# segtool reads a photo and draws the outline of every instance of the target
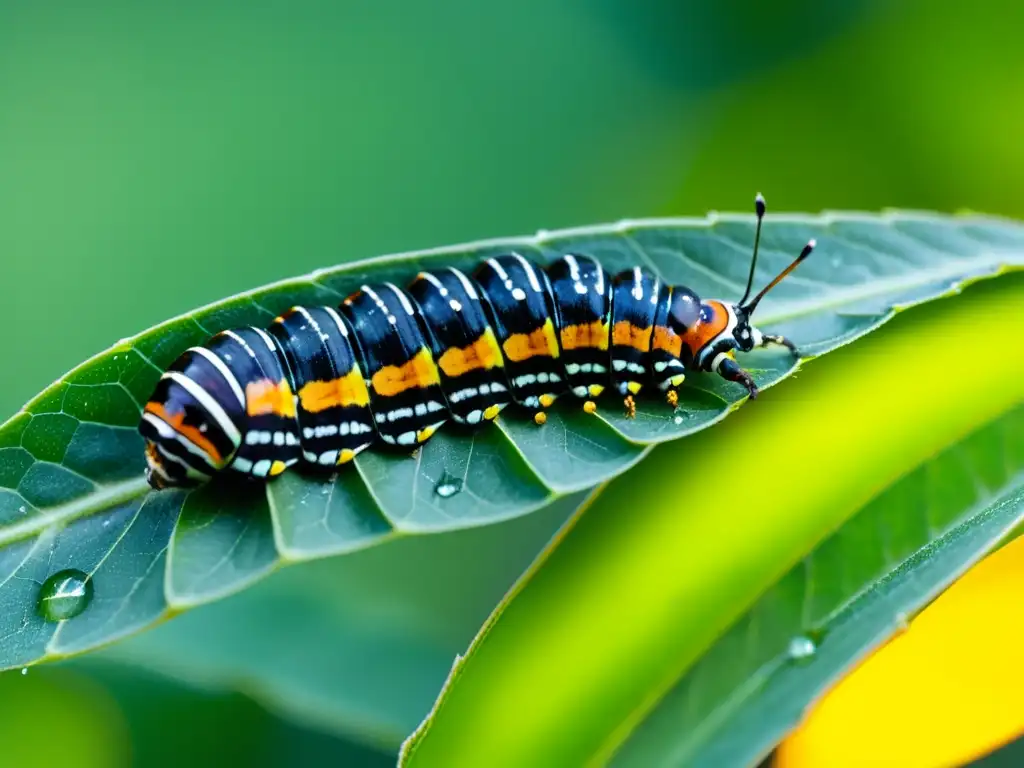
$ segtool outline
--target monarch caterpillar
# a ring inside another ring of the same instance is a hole
[[[470,276],[452,267],[422,272],[404,290],[391,283],[363,286],[337,307],[294,307],[265,329],[251,327],[226,331],[183,353],[162,376],[142,413],[139,429],[146,442],[147,478],[152,487],[194,486],[227,469],[256,478],[274,477],[300,461],[328,468],[345,463],[376,441],[412,449],[426,441],[448,418],[471,426],[493,420],[511,401],[532,410],[538,425],[546,420],[545,410],[566,390],[582,400],[588,413],[597,409],[594,401],[610,386],[622,399],[628,416],[635,415],[634,398],[647,383],[658,387],[674,407],[686,370],[712,372],[744,386],[753,399],[758,391],[751,375],[734,360],[733,351],[780,343],[798,355],[795,345],[785,337],[763,334],[749,322],[760,300],[813,251],[814,241],[760,292],[750,299],[765,205],[760,194],[756,199],[757,224],[747,290],[737,303],[702,299],[688,287],[666,285],[639,267],[609,277],[593,257],[568,253],[543,270],[516,252],[487,259]]]

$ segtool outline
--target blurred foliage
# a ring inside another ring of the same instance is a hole
[[[102,681],[84,673],[46,668],[38,674],[20,674],[13,672],[0,675],[0,731],[3,735],[3,756],[5,764],[32,766],[61,765],[77,768],[99,768],[127,765],[130,747],[126,738],[129,732],[123,711]]]
[[[69,667],[41,667],[24,676],[16,673],[0,675],[0,719],[4,735],[3,766],[61,766],[65,768],[127,768],[133,766],[168,768],[185,765],[195,768],[235,765],[262,768],[274,766],[328,764],[353,768],[384,768],[395,763],[391,756],[280,720],[240,694],[206,693],[183,687],[151,673],[89,660]],[[169,732],[174,734],[174,749],[167,749]]]
[[[450,0],[447,4],[211,1],[185,0],[173,5],[11,1],[0,10],[0,300],[7,317],[0,412],[7,415],[62,372],[111,342],[192,307],[268,281],[375,253],[624,217],[744,209],[759,188],[773,210],[902,206],[1024,215],[1024,93],[1024,60],[1018,40],[1024,5],[1008,0],[968,4],[945,0],[859,0],[701,3],[541,0],[499,5]],[[108,683],[85,667],[59,686],[42,677],[5,677],[0,735],[34,733],[21,765],[49,764],[47,729],[60,720],[62,734],[84,725],[80,765],[115,765],[125,733],[143,755],[147,739],[113,715],[111,730],[86,727],[111,709]],[[206,717],[232,723],[230,711],[253,707],[236,698],[220,700]],[[261,714],[244,727],[258,746],[267,722]]]
[[[200,607],[149,631],[98,652],[106,660],[126,662],[213,690],[242,692],[299,722],[395,751],[430,709],[456,655],[464,650],[498,601],[577,506],[570,498],[533,513],[503,522],[440,535],[408,536],[351,554],[289,567],[221,602]]]
[[[709,118],[693,149],[693,160],[676,197],[675,206],[683,210],[734,206],[737,190],[757,186],[784,208],[855,208],[904,207],[950,210],[965,208],[1019,216],[1024,215],[1024,194],[1018,181],[1024,171],[1024,144],[1019,140],[1024,124],[1024,61],[1018,35],[1024,21],[1024,5],[1007,1],[970,4],[947,1],[906,0],[875,4],[874,12],[848,27],[828,45],[809,51],[806,56],[709,96],[699,113]]]
[[[625,47],[649,75],[685,93],[718,91],[761,71],[770,70],[784,63],[801,61],[812,50],[829,42],[870,8],[872,0],[779,0],[771,3],[756,3],[749,0],[722,0],[712,3],[648,0],[640,13],[636,6],[616,0],[597,0],[595,17],[605,22],[614,35],[617,44]]]

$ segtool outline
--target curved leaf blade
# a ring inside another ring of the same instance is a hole
[[[774,407],[751,409],[684,444],[666,444],[627,474],[611,482],[585,514],[537,562],[497,608],[452,673],[430,716],[403,746],[403,766],[472,765],[489,762],[605,765],[613,759],[628,739],[703,656],[773,585],[871,500],[952,443],[1019,408],[1024,362],[1020,347],[1008,348],[999,365],[951,372],[947,350],[970,348],[989,317],[1001,317],[1008,339],[1024,330],[1024,320],[1015,310],[1024,294],[1024,281],[1013,276],[969,290],[964,297],[906,315],[890,329],[808,369],[797,383],[765,397]],[[946,471],[933,489],[949,503],[934,514],[934,532],[887,533],[895,558],[911,554],[898,548],[926,543],[975,501],[975,475]],[[979,472],[996,494],[1020,472],[1012,464],[1003,472]],[[866,579],[886,563],[875,548],[851,575]],[[848,599],[858,584],[844,584],[843,561],[836,574],[820,583],[844,586],[832,600]],[[803,607],[801,592],[776,621]],[[690,691],[704,691],[710,681],[700,676]],[[866,528],[851,527],[854,549]],[[1004,431],[1019,441],[1019,420]],[[1019,458],[1020,448],[994,455]],[[992,459],[984,451],[969,466]],[[1014,514],[994,534],[1013,525]],[[771,627],[756,630],[775,637]],[[806,620],[826,618],[811,612]]]
[[[570,249],[591,252],[612,272],[642,263],[668,280],[731,299],[745,277],[753,217],[717,216],[711,218],[632,221],[390,256],[351,264],[255,290],[162,324],[88,361],[46,390],[0,430],[0,603],[11,618],[0,645],[0,668],[23,665],[50,655],[76,652],[136,631],[164,615],[238,591],[283,563],[363,548],[400,533],[455,530],[527,513],[564,494],[595,486],[638,462],[654,444],[691,434],[721,420],[744,399],[739,386],[693,374],[681,393],[681,409],[674,413],[656,399],[641,400],[637,420],[626,420],[611,402],[589,419],[560,403],[544,431],[511,414],[497,427],[466,436],[448,428],[420,450],[416,460],[366,452],[335,482],[298,476],[260,491],[218,483],[194,493],[149,494],[141,476],[143,451],[135,427],[141,407],[164,368],[182,351],[222,329],[249,324],[263,325],[292,304],[334,304],[367,279],[405,282],[420,269],[448,264],[470,269],[487,256],[513,249],[544,262]],[[811,354],[822,354],[885,322],[899,307],[958,290],[959,285],[1024,265],[1024,227],[998,219],[895,212],[881,216],[842,214],[775,216],[765,227],[757,280],[764,283],[812,236],[819,240],[819,253],[764,301],[759,321],[766,330],[787,332]],[[32,628],[30,591],[20,588],[66,566],[95,571],[95,604],[72,622],[90,631],[59,629],[75,642],[47,646],[50,628]],[[795,371],[794,361],[782,352],[760,352],[744,359],[763,388]],[[463,491],[444,498],[433,489],[447,474],[463,479]],[[105,575],[122,562],[129,564],[127,582]],[[91,532],[104,524],[121,535],[110,540]]]
[[[882,492],[778,581],[723,635],[632,732],[612,760],[613,766],[712,766],[756,764],[800,719],[807,706],[833,681],[881,643],[991,549],[1024,518],[1024,407],[1018,407],[948,448]]]
[[[495,604],[588,494],[578,493],[563,498],[536,513],[486,527],[478,527],[436,536],[407,536],[347,557],[326,559],[283,570],[242,593],[198,609],[90,657],[140,666],[198,686],[246,693],[271,710],[359,742],[396,751],[401,741],[427,713],[457,654],[464,649]]]

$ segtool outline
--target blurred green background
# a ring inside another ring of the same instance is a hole
[[[99,0],[91,4],[13,0],[0,5],[0,302],[6,317],[0,419],[65,371],[118,339],[190,308],[275,279],[373,254],[622,218],[746,209],[759,189],[774,210],[911,207],[1024,215],[1024,86],[1024,4],[1007,0],[965,4],[951,0],[726,0],[719,2],[522,0],[518,3],[317,1],[245,3],[229,0],[164,4]],[[242,695],[223,682],[202,693],[203,672],[184,685],[147,670],[130,644],[108,657],[0,677],[0,737],[6,764],[74,766],[280,764],[388,765],[385,753],[294,723],[301,719],[266,697]],[[523,528],[518,545],[438,647],[447,653],[464,645],[487,609],[558,522]],[[175,649],[174,623],[151,633],[155,646]],[[190,745],[187,757],[164,750],[169,729]]]

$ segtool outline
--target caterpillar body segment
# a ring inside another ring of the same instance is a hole
[[[377,442],[414,451],[449,420],[468,425],[485,425],[512,402],[527,408],[539,426],[546,421],[545,409],[567,394],[593,414],[599,397],[612,389],[629,417],[635,414],[635,398],[645,386],[653,386],[670,405],[678,401],[675,391],[690,370],[712,373],[745,386],[752,398],[758,394],[753,378],[734,359],[733,352],[776,343],[798,352],[787,338],[763,334],[749,322],[761,298],[813,251],[812,240],[792,264],[749,301],[765,203],[757,196],[758,223],[747,291],[738,303],[702,298],[684,285],[667,285],[639,266],[610,276],[596,260],[584,254],[567,253],[544,269],[516,252],[485,259],[471,275],[451,267],[418,273],[404,288],[392,283],[366,284],[336,307],[294,307],[265,328],[227,330],[182,354],[161,378],[143,411],[139,429],[146,441],[147,476],[153,488],[195,486],[225,471],[267,480],[300,463],[328,467],[344,464]]]

